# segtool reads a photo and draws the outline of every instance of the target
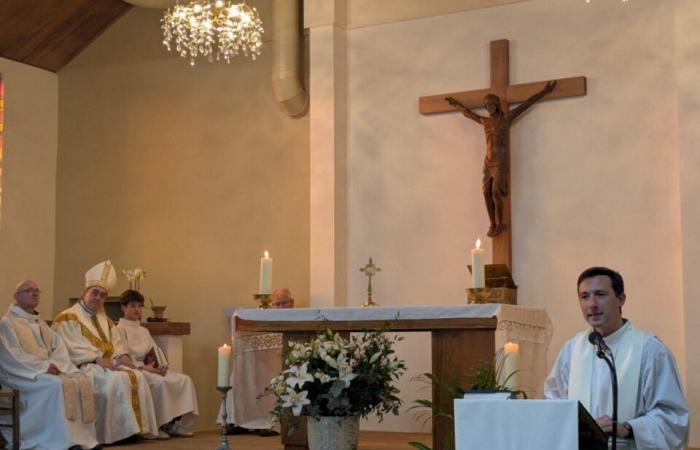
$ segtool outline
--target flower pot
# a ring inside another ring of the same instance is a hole
[[[309,450],[358,450],[359,425],[359,416],[345,416],[341,417],[329,416],[323,416],[318,419],[308,416],[307,427]]]

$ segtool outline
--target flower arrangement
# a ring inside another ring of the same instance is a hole
[[[289,415],[305,415],[314,417],[329,416],[367,416],[374,411],[381,420],[386,413],[397,414],[402,401],[397,397],[399,390],[393,384],[405,371],[405,363],[395,355],[394,346],[400,337],[389,337],[382,331],[367,331],[347,339],[329,330],[318,334],[309,342],[290,342],[285,357],[285,370],[279,375],[272,379],[267,389],[278,398],[273,413],[278,416]]]

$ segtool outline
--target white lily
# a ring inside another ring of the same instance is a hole
[[[292,407],[292,412],[294,416],[299,416],[302,410],[304,405],[307,405],[311,403],[307,396],[309,391],[302,391],[298,393],[292,389],[288,389],[286,394],[279,397],[283,401],[282,406],[284,408]]]
[[[313,382],[314,378],[312,374],[308,373],[308,363],[304,363],[302,366],[298,367],[294,366],[290,367],[287,371],[291,374],[286,380],[287,385],[291,387],[297,386],[301,389],[306,382]]]

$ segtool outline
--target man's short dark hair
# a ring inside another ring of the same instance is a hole
[[[577,292],[583,280],[597,276],[607,276],[610,278],[612,287],[616,295],[619,296],[624,293],[624,282],[622,276],[618,272],[606,267],[592,267],[583,271],[578,278],[577,285]]]
[[[120,302],[122,306],[127,306],[129,303],[134,302],[144,305],[145,301],[143,295],[139,292],[135,290],[130,289],[123,292],[120,297]]]

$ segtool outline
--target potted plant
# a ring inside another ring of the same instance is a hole
[[[405,370],[405,363],[395,355],[394,345],[401,337],[390,337],[383,331],[367,331],[347,339],[329,330],[318,334],[309,342],[290,342],[285,357],[285,368],[281,374],[271,380],[267,390],[278,398],[273,412],[276,416],[307,416],[307,431],[310,450],[356,450],[359,427],[359,418],[374,413],[382,420],[384,414],[389,413],[397,414],[401,403],[395,383]]]

